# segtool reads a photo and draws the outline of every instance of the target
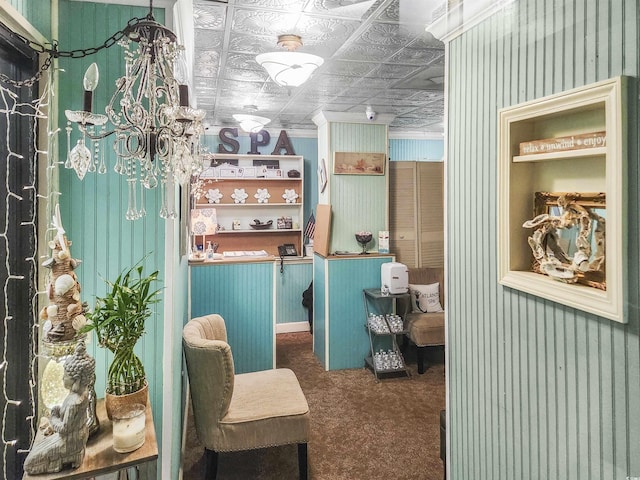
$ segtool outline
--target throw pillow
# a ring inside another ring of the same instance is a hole
[[[412,301],[413,313],[431,313],[442,312],[444,311],[440,303],[439,292],[439,282],[427,285],[419,285],[409,284],[409,288]]]

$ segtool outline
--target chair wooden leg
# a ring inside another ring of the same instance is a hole
[[[218,452],[209,449],[205,449],[205,478],[208,480],[215,480],[217,475],[218,457]]]
[[[423,374],[425,370],[424,365],[424,361],[425,351],[426,347],[422,346],[418,346],[417,349],[417,356],[418,372],[419,374]]]
[[[298,443],[298,454],[299,476],[300,480],[307,480],[308,475],[307,472],[308,468],[307,457],[308,452],[307,451],[307,443]]]

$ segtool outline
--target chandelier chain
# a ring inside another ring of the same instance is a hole
[[[33,50],[36,54],[46,54],[48,55],[35,75],[25,80],[17,81],[8,77],[8,76],[0,72],[0,82],[18,87],[30,87],[40,80],[45,71],[49,69],[54,58],[83,58],[94,54],[104,49],[109,48],[117,43],[130,32],[132,28],[139,24],[142,20],[147,20],[148,16],[143,18],[135,17],[128,21],[126,27],[114,33],[99,46],[67,51],[59,50],[57,41],[55,40],[50,43],[42,44],[29,39],[15,32],[11,32],[11,36],[17,39]]]

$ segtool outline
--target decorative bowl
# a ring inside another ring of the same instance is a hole
[[[362,255],[367,254],[366,247],[368,243],[372,240],[373,236],[371,232],[359,232],[355,234],[355,238],[362,248],[362,252],[360,254]]]
[[[273,220],[270,220],[266,222],[262,222],[259,220],[255,219],[252,223],[249,224],[251,228],[260,230],[267,229],[271,228],[273,224]]]
[[[365,244],[369,243],[372,239],[373,237],[372,233],[356,233],[355,236],[356,239],[359,244]]]

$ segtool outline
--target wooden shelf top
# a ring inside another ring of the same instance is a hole
[[[76,469],[64,469],[57,473],[30,475],[25,473],[23,480],[87,479],[101,475],[118,471],[130,467],[157,460],[158,456],[158,448],[150,402],[148,401],[145,413],[146,417],[146,430],[145,443],[137,450],[127,453],[118,453],[113,449],[112,428],[112,423],[107,417],[103,399],[99,399],[97,405],[97,414],[100,425],[100,431],[88,440],[82,465]],[[36,439],[41,438],[42,432],[38,431]]]

